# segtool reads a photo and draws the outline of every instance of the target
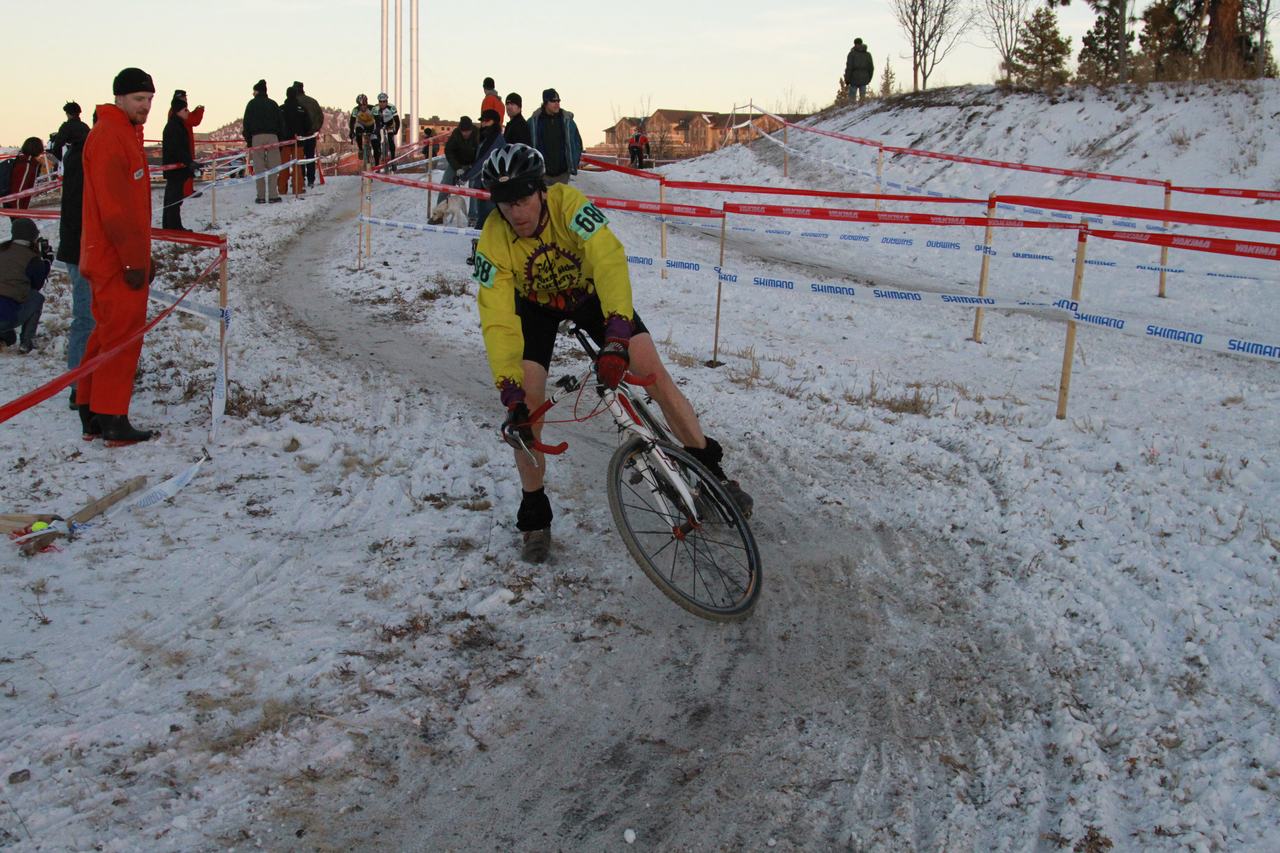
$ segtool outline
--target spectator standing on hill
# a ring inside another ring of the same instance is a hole
[[[150,440],[159,433],[134,428],[127,417],[143,338],[132,339],[145,326],[149,284],[156,274],[151,254],[151,197],[149,172],[143,150],[143,130],[156,89],[150,76],[138,68],[125,68],[113,81],[114,102],[97,106],[95,124],[85,144],[83,159],[84,182],[81,272],[91,283],[94,324],[83,357],[86,362],[123,344],[123,349],[80,380],[76,396],[84,439],[89,440],[101,436],[110,447]]]
[[[8,186],[0,186],[0,195],[10,195],[31,189],[35,184],[41,168],[41,157],[44,152],[44,146],[39,137],[29,137],[24,142],[18,155],[3,165],[8,169]],[[30,196],[5,203],[4,207],[12,209],[27,209],[30,205]]]
[[[512,92],[506,96],[505,107],[508,118],[503,134],[508,144],[523,144],[532,145],[532,138],[527,121],[522,114],[522,98],[518,93]]]
[[[34,348],[34,339],[45,301],[41,291],[47,277],[53,257],[47,241],[43,240],[35,223],[31,219],[15,218],[11,223],[12,239],[0,244],[0,345],[9,346],[18,343],[19,352],[26,354]]]
[[[637,128],[628,141],[628,149],[631,166],[635,168],[643,168],[645,159],[650,157],[650,150],[648,138],[641,129]]]
[[[253,171],[260,176],[264,173],[279,166],[281,162],[278,144],[284,132],[279,105],[267,96],[267,82],[261,78],[253,87],[254,96],[246,105],[243,121],[243,134],[246,146],[258,149],[251,152]],[[281,202],[275,181],[263,176],[256,180],[256,204]]]
[[[181,168],[164,171],[165,184],[164,203],[162,213],[162,228],[186,232],[181,220],[181,208],[188,184],[194,177],[197,170],[187,124],[190,113],[186,100],[175,96],[172,100],[162,138],[162,161],[164,165],[177,165]]]
[[[193,160],[195,159],[197,150],[195,142],[194,128],[200,125],[203,119],[205,109],[203,105],[198,105],[195,109],[188,109],[188,114],[184,120],[189,145]],[[186,181],[184,187],[183,198],[190,197],[194,194],[194,172]],[[181,100],[185,103],[189,103],[186,90],[176,89],[172,98]]]
[[[54,156],[60,161],[65,159],[67,148],[72,145],[82,145],[90,130],[89,126],[80,119],[82,110],[78,103],[72,101],[65,104],[63,110],[67,118],[52,136],[50,149]]]
[[[66,356],[68,370],[79,366],[90,334],[94,327],[91,305],[91,292],[89,283],[80,270],[83,191],[84,187],[83,152],[89,129],[86,124],[84,136],[77,139],[70,135],[64,142],[62,161],[63,186],[60,205],[59,236],[56,258],[65,264],[71,284],[71,320],[68,336]],[[70,407],[76,409],[76,383],[71,386]]]
[[[533,146],[542,154],[545,164],[545,180],[547,184],[569,183],[572,175],[576,174],[583,149],[582,140],[571,112],[561,109],[560,95],[553,87],[542,92],[542,105],[529,120]]]
[[[485,77],[482,83],[484,95],[480,109],[480,114],[483,115],[484,111],[491,109],[498,113],[499,117],[498,124],[499,130],[502,130],[504,109],[503,101],[496,89],[494,81],[492,77]]]
[[[477,189],[482,187],[481,178],[482,167],[493,153],[507,146],[501,126],[498,112],[492,109],[486,109],[481,115],[481,126],[478,138],[476,159],[463,178],[469,186]],[[487,200],[477,200],[475,220],[471,223],[471,227],[481,227],[494,207],[493,201]]]
[[[301,159],[303,155],[302,144],[299,140],[308,135],[311,122],[303,105],[297,96],[296,88],[290,86],[286,91],[286,98],[281,107],[281,112],[286,138],[293,142],[282,149],[282,162]],[[306,192],[302,185],[303,179],[303,168],[299,164],[280,173],[278,183],[279,193],[284,194],[289,192],[291,179],[295,193],[301,194]]]
[[[302,144],[302,156],[305,160],[314,161],[316,153],[317,135],[323,130],[325,119],[323,110],[315,99],[306,95],[303,82],[295,81],[293,87],[298,101],[307,115],[308,121],[307,129]],[[314,187],[316,172],[316,162],[308,162],[305,167],[306,182],[308,188]]]
[[[866,89],[873,79],[874,73],[874,62],[872,56],[861,38],[855,38],[854,44],[847,57],[845,73],[845,80],[848,85],[851,99],[856,89],[858,103],[864,102],[866,95]]]

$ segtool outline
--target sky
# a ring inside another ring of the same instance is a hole
[[[603,141],[603,131],[619,118],[665,108],[727,112],[751,99],[768,109],[798,111],[830,104],[854,37],[864,38],[876,61],[877,86],[886,58],[909,89],[910,69],[907,48],[886,1],[850,3],[740,1],[730,5],[652,0],[639,12],[632,4],[595,4],[573,13],[537,14],[546,8],[508,0],[490,1],[479,15],[468,4],[423,2],[420,6],[420,111],[427,116],[477,118],[483,77],[493,76],[502,95],[517,90],[531,113],[545,87],[556,87],[588,145]],[[111,81],[121,68],[135,64],[153,75],[158,95],[147,128],[148,139],[160,137],[171,91],[181,87],[208,110],[202,130],[211,130],[241,116],[255,81],[263,77],[277,102],[295,79],[324,106],[351,107],[358,93],[376,95],[380,85],[380,2],[376,0],[232,0],[191,10],[162,0],[114,0],[110,4],[72,0],[60,4],[57,24],[6,48],[12,67],[38,70],[29,84],[0,91],[0,145],[17,146],[28,136],[47,137],[63,120],[61,105],[72,98],[85,107],[111,100]],[[930,87],[993,81],[997,58],[976,32],[937,68]],[[1073,53],[1093,18],[1084,3],[1060,11],[1063,33],[1073,36]],[[404,63],[399,108],[408,111],[408,0],[403,0]],[[388,90],[394,96],[394,73],[389,73]]]

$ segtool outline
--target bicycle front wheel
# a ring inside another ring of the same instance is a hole
[[[617,527],[632,557],[655,585],[676,604],[702,618],[718,621],[732,621],[745,618],[756,602],[761,588],[761,567],[758,549],[745,518],[716,478],[684,450],[662,444],[659,452],[674,464],[696,503],[698,519],[692,517],[678,492],[661,472],[665,469],[655,446],[637,437],[617,448],[609,464],[608,501]]]

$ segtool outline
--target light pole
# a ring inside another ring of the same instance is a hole
[[[410,113],[410,143],[416,143],[419,139],[420,132],[419,123],[419,94],[418,90],[419,76],[418,68],[419,60],[419,0],[410,0],[410,30],[409,59],[410,68],[409,75]]]

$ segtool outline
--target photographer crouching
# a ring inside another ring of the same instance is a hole
[[[44,304],[44,297],[41,291],[47,278],[53,258],[53,253],[49,244],[41,235],[33,220],[15,217],[12,221],[12,239],[0,244],[0,346],[7,347],[18,342],[19,353],[28,354],[34,347],[34,340]]]

